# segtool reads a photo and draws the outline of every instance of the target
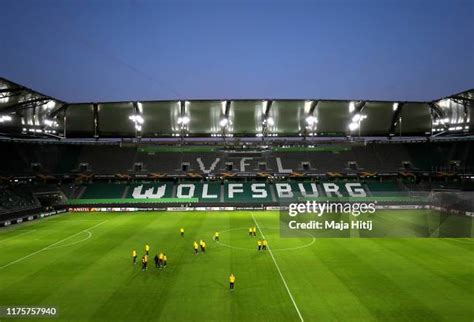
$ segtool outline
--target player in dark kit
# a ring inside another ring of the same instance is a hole
[[[154,260],[156,269],[157,268],[159,268],[159,259],[158,255],[155,255]]]
[[[143,271],[147,270],[148,256],[146,255],[145,254],[142,258],[142,271]]]

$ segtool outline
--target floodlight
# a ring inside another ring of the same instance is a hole
[[[135,118],[136,123],[141,124],[145,123],[144,122],[144,120],[142,116],[140,115],[136,115]]]
[[[354,123],[350,123],[349,126],[349,130],[352,131],[353,131],[359,128],[359,123],[353,122]]]
[[[2,115],[4,116],[0,116],[0,123],[7,122],[8,122],[12,121],[12,117],[9,115]]]
[[[190,120],[191,119],[187,116],[183,116],[181,119],[182,124],[185,125],[189,124]]]
[[[55,107],[55,102],[51,100],[47,102],[44,106],[44,108],[49,109],[51,109]]]
[[[219,124],[222,128],[223,127],[227,126],[228,122],[229,122],[227,118],[224,118],[220,120]]]
[[[360,121],[361,119],[361,115],[358,113],[356,114],[352,117],[352,122],[355,123]]]
[[[311,126],[315,125],[314,124],[318,123],[318,119],[315,116],[311,115],[307,117],[306,118],[306,123]]]

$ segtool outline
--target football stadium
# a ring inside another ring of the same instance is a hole
[[[473,143],[474,115],[474,89],[429,101],[389,101],[310,99],[188,100],[67,103],[2,78],[0,82],[0,145],[2,153],[0,160],[0,290],[1,320],[12,321],[33,317],[70,321],[400,321],[471,321],[474,317],[474,227],[473,223],[474,157]]]
[[[474,322],[474,0],[65,0],[6,0],[0,4],[0,321],[139,322],[155,321],[186,322]]]

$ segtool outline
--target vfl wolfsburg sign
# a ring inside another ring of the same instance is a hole
[[[141,199],[180,198],[199,198],[200,200],[229,201],[270,201],[278,199],[294,198],[298,196],[307,197],[367,197],[367,192],[360,183],[345,183],[341,184],[333,183],[323,183],[319,184],[308,182],[277,183],[273,184],[263,183],[246,183],[227,183],[223,185],[219,183],[182,183],[175,185],[171,183],[145,184],[140,184],[130,187],[127,196],[128,198]]]

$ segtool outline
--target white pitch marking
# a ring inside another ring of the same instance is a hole
[[[93,234],[90,231],[86,230],[87,231],[82,231],[88,234],[87,237],[80,240],[65,244],[61,244],[57,246],[51,247],[47,250],[55,249],[63,247],[71,246],[85,241],[91,238]]]
[[[29,230],[27,231],[26,231],[17,235],[4,239],[0,240],[0,243],[4,242],[11,239],[33,232],[37,230]]]
[[[106,220],[89,228],[83,230],[70,236],[58,241],[43,248],[30,254],[11,262],[0,267],[0,270],[22,261],[39,253],[52,248],[56,245],[61,243],[74,237],[84,232],[99,226],[108,221],[109,220]]]
[[[276,260],[270,247],[271,246],[267,246],[267,247],[279,274],[281,278],[289,296],[296,310],[301,321],[301,322],[305,322],[296,303],[291,292],[283,275]],[[266,239],[256,219],[255,218],[253,212],[252,214],[252,218],[258,229],[264,240],[265,239]]]
[[[312,238],[312,241],[309,243],[304,245],[292,247],[282,248],[273,249],[273,252],[278,251],[286,251],[297,250],[309,247],[313,245],[316,241],[316,238],[315,238],[308,233]],[[225,247],[232,249],[251,251],[252,251],[256,248],[247,248],[235,246],[223,243],[221,241],[217,241],[218,244]],[[236,228],[233,228],[221,231],[219,232],[222,233],[238,230],[247,230],[247,228],[245,227],[240,227]],[[269,229],[273,230],[272,229],[276,230],[280,228],[276,228],[264,227],[262,228]]]

